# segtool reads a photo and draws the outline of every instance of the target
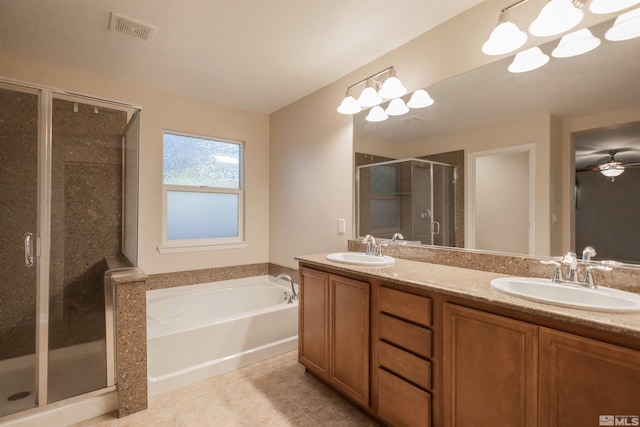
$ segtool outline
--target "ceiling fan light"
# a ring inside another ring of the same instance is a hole
[[[406,94],[407,90],[396,76],[391,76],[384,81],[381,88],[378,92],[379,96],[385,99],[389,99],[398,98]]]
[[[512,63],[509,65],[508,70],[513,73],[520,73],[534,70],[543,66],[549,61],[550,57],[542,52],[539,47],[533,47],[516,54]]]
[[[359,113],[362,109],[356,100],[351,94],[351,90],[347,90],[346,96],[338,107],[337,112],[341,114],[350,115]]]
[[[385,111],[386,114],[390,116],[399,116],[408,113],[410,110],[405,103],[401,98],[393,98],[390,102]]]
[[[502,12],[499,19],[499,23],[494,29],[487,40],[482,47],[482,52],[488,55],[502,55],[514,51],[522,46],[526,41],[528,37],[526,33],[520,30],[517,25],[516,25],[509,20],[508,12]]]
[[[585,28],[566,35],[562,37],[557,47],[552,51],[551,55],[556,58],[568,58],[586,53],[598,47],[602,42],[596,37],[586,28]]]
[[[388,116],[382,108],[382,107],[378,105],[379,106],[374,106],[369,112],[365,119],[370,122],[380,122],[384,121],[388,119]]]
[[[551,36],[560,34],[573,28],[580,23],[584,15],[583,11],[575,7],[570,0],[550,0],[543,8],[537,18],[531,24],[528,31],[533,35],[539,37]]]
[[[591,0],[589,7],[590,11],[595,14],[605,14],[617,12],[624,9],[634,6],[640,2],[640,0]]]
[[[426,90],[422,89],[417,89],[411,96],[407,104],[408,107],[414,109],[425,108],[433,104],[434,100],[430,96]]]
[[[368,80],[367,86],[362,92],[357,100],[357,102],[360,106],[364,108],[368,108],[379,104],[382,102],[382,98],[378,95],[377,91],[373,88],[372,83]]]
[[[619,164],[617,164],[610,166],[608,165],[610,164],[600,165],[600,170],[601,174],[607,177],[612,178],[619,176],[625,171],[625,167]],[[604,166],[608,166],[609,167],[602,167]]]
[[[632,39],[640,36],[640,7],[617,17],[613,25],[605,34],[605,39],[612,41],[620,41]]]

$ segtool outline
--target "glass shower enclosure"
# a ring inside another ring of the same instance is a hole
[[[455,246],[455,167],[446,164],[419,159],[402,159],[360,166],[356,167],[356,198],[357,236],[361,238],[368,234],[378,238],[391,238],[394,233],[401,233],[407,241],[430,245]]]
[[[0,424],[11,414],[41,408],[52,403],[114,387],[112,343],[107,342],[107,332],[113,320],[106,317],[104,275],[112,267],[135,266],[137,262],[137,227],[139,110],[135,107],[13,82],[0,81],[0,299]]]

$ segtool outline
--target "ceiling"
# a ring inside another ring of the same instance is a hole
[[[200,0],[0,0],[0,49],[28,58],[100,74],[120,82],[150,87],[223,105],[269,114],[319,89],[394,49],[483,0]],[[112,12],[157,28],[150,42],[108,30]]]

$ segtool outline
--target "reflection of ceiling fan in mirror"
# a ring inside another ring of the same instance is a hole
[[[575,172],[598,171],[605,176],[611,179],[612,182],[625,171],[625,168],[640,167],[640,163],[635,163],[625,164],[620,160],[618,160],[614,157],[617,153],[624,150],[608,150],[609,157],[596,164],[579,169]]]

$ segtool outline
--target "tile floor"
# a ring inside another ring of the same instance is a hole
[[[269,360],[151,398],[148,410],[120,419],[107,415],[74,425],[74,427],[161,427],[200,427],[213,426],[217,427],[264,426],[376,426],[373,422],[304,373],[304,369],[297,361],[297,352],[293,351]]]

